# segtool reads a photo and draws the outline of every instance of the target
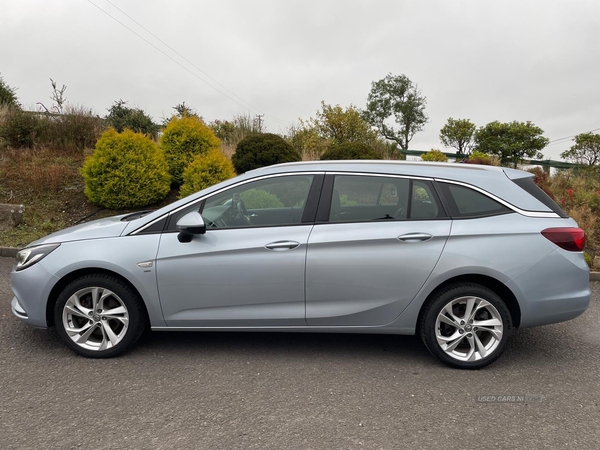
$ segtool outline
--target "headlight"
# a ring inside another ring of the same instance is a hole
[[[15,270],[18,271],[28,267],[38,262],[50,253],[60,246],[60,244],[43,244],[45,245],[40,245],[23,249],[18,252],[16,256],[16,265]]]

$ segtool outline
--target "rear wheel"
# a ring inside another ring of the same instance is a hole
[[[512,330],[512,322],[509,310],[498,295],[484,286],[472,283],[461,283],[444,289],[431,298],[421,316],[420,327],[421,338],[431,353],[442,362],[455,368],[468,369],[479,369],[491,363],[501,356],[505,349]]]
[[[145,315],[139,295],[128,285],[118,278],[102,274],[84,276],[73,281],[60,294],[55,306],[54,317],[58,334],[64,343],[75,352],[86,357],[102,358],[115,356],[123,352],[137,341],[145,327]]]

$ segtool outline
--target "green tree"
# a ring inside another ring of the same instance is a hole
[[[575,143],[571,148],[560,155],[562,158],[582,164],[595,165],[600,163],[600,134],[596,134],[589,132],[591,133],[584,133],[576,135],[573,139]]]
[[[175,110],[177,118],[181,118],[185,116],[189,116],[194,117],[200,120],[201,121],[203,121],[203,118],[198,115],[196,111],[187,105],[183,101],[181,104],[177,104],[177,105],[171,108]],[[168,119],[166,122],[168,123]]]
[[[367,107],[363,114],[366,120],[377,129],[381,136],[397,143],[402,151],[408,150],[409,143],[417,132],[422,131],[429,118],[425,112],[426,100],[417,87],[409,78],[404,75],[395,76],[390,73],[383,79],[373,83],[367,101]],[[396,127],[389,124],[391,118],[395,122]]]
[[[169,171],[172,177],[173,184],[178,186],[182,184],[184,170],[198,154],[204,155],[213,149],[219,149],[221,144],[220,140],[216,137],[210,128],[197,118],[192,116],[185,116],[181,118],[175,116],[171,118],[166,126],[160,139],[160,146],[163,151],[169,167]]]
[[[421,158],[423,161],[434,162],[447,162],[448,160],[447,156],[444,153],[437,149],[432,149],[426,153],[421,154]]]
[[[502,123],[498,121],[494,121],[478,129],[475,134],[475,148],[479,151],[491,155],[497,155],[500,159],[501,165],[506,166],[511,165],[516,168],[518,163],[527,158],[535,158],[540,159],[544,157],[540,151],[547,145],[549,141],[546,137],[542,136],[543,130],[529,122],[521,122],[515,121],[508,123]]]
[[[6,106],[7,107],[19,107],[19,105],[16,94],[16,89],[8,85],[4,80],[2,76],[0,76],[0,107]]]
[[[151,138],[156,139],[157,137],[159,127],[154,123],[152,118],[140,109],[127,106],[127,102],[122,100],[117,100],[108,110],[109,113],[106,118],[110,126],[116,129],[116,131],[121,132],[127,129],[150,136]]]
[[[440,140],[444,146],[458,149],[456,153],[467,155],[470,153],[472,148],[474,135],[476,131],[476,126],[468,119],[454,119],[450,117],[447,122],[441,130],[439,136]]]
[[[281,163],[299,161],[301,158],[291,145],[278,135],[266,133],[264,134],[254,134],[247,137],[240,141],[236,147],[236,151],[232,157],[232,162],[238,174],[262,167]]]

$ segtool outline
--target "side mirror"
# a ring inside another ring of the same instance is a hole
[[[206,234],[206,226],[202,217],[198,212],[190,212],[179,219],[176,224],[177,230],[179,231],[178,238],[179,242],[190,242],[195,234]]]

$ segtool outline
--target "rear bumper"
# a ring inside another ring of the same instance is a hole
[[[573,319],[585,312],[589,306],[591,294],[589,286],[589,269],[581,254],[557,249],[538,263],[510,281],[507,285],[518,297],[521,310],[521,322],[520,327],[525,328],[556,323]]]

